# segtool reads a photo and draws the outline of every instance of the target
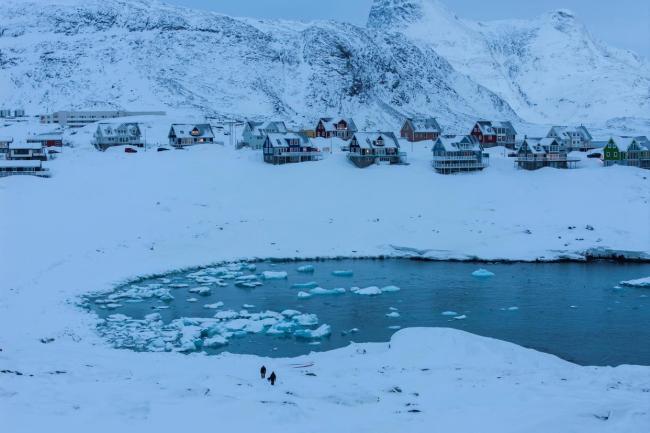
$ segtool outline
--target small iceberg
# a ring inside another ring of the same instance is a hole
[[[249,304],[243,304],[243,306],[242,307],[247,309],[254,308],[255,308],[255,305]]]
[[[289,274],[285,271],[265,271],[261,273],[261,277],[266,280],[274,280],[287,279]]]
[[[212,348],[218,348],[224,346],[228,344],[228,339],[221,335],[216,335],[216,336],[203,340],[203,347]]]
[[[650,277],[644,277],[646,278],[642,278],[633,280],[621,281],[619,285],[629,287],[644,288],[650,288]]]
[[[458,314],[457,312],[453,311],[445,311],[441,313],[441,315],[446,316],[457,316]]]
[[[515,306],[510,306],[512,307],[508,307],[507,310],[510,311],[515,311],[519,310],[519,307]]]
[[[393,330],[397,330],[401,329],[401,326],[397,325],[392,325],[387,328]]]
[[[304,273],[312,273],[316,270],[315,269],[313,265],[305,265],[297,268],[297,272]]]
[[[293,334],[296,338],[305,339],[318,339],[326,337],[331,335],[331,328],[328,324],[324,324],[314,330],[310,329],[300,329],[296,330]]]
[[[308,282],[304,283],[293,283],[291,287],[295,289],[312,289],[318,287],[318,284],[315,282]]]
[[[310,290],[308,294],[315,295],[336,295],[343,294],[347,291],[343,288],[325,289],[321,287],[317,287]]]
[[[396,292],[401,290],[400,288],[394,285],[387,285],[389,286],[382,287],[381,290],[382,293],[392,292]]]
[[[453,319],[458,320],[463,320],[467,318],[467,316],[465,315],[461,315],[453,317]]]
[[[318,324],[318,319],[317,315],[304,313],[305,314],[301,314],[293,316],[292,319],[294,322],[301,326],[313,326]]]
[[[258,281],[237,281],[236,283],[235,281],[235,286],[241,288],[245,288],[252,289],[262,285],[262,283]]]
[[[297,295],[299,299],[300,298],[304,299],[306,298],[310,298],[312,295],[309,293],[303,291],[299,291]]]
[[[213,290],[209,287],[205,286],[198,286],[200,287],[195,287],[188,290],[190,293],[194,293],[198,294],[202,296],[207,296],[211,295],[212,291]]]
[[[204,308],[209,309],[216,309],[220,308],[225,305],[224,304],[223,302],[219,301],[219,302],[211,304],[206,304],[202,307]]]
[[[333,276],[342,277],[351,277],[354,275],[353,271],[349,270],[336,270],[331,272]]]
[[[198,299],[197,298],[191,297],[192,298],[187,298],[186,301],[191,303],[198,302]]]
[[[359,295],[372,296],[381,295],[382,293],[381,289],[379,287],[375,286],[372,286],[354,291],[355,294]]]
[[[479,278],[486,278],[494,276],[495,274],[485,269],[479,269],[473,272],[472,271],[472,276]]]
[[[394,311],[391,312],[386,314],[387,317],[392,318],[399,318],[400,316],[400,314],[398,312]]]

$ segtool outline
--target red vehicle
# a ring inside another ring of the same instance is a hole
[[[128,147],[126,147],[124,151],[126,153],[137,153],[138,151],[136,149]]]

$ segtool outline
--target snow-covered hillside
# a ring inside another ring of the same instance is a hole
[[[631,52],[612,48],[593,38],[571,11],[561,10],[550,12],[530,21],[519,20],[486,22],[474,22],[460,18],[437,0],[375,0],[368,22],[368,28],[390,28],[398,30],[424,47],[432,47],[459,71],[498,94],[523,118],[531,122],[548,123],[585,122],[600,123],[616,117],[650,117],[650,63]],[[626,119],[618,119],[622,124]]]
[[[7,105],[25,106],[30,112],[61,109],[102,107],[161,108],[227,116],[247,116],[272,115],[287,118],[316,117],[325,113],[347,113],[356,115],[360,126],[386,119],[393,126],[404,113],[433,113],[450,123],[458,119],[468,120],[477,115],[516,118],[515,114],[501,98],[456,71],[431,48],[417,46],[405,37],[334,22],[304,24],[293,22],[266,22],[168,6],[153,1],[95,0],[90,1],[54,0],[52,6],[44,7],[42,2],[11,1],[0,5],[1,26],[0,33],[0,87]]]

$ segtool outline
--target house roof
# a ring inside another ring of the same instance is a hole
[[[521,150],[526,144],[531,153],[547,153],[554,142],[557,143],[560,148],[564,149],[563,144],[554,138],[545,137],[543,138],[525,138],[520,148]]]
[[[399,143],[395,135],[391,132],[358,132],[354,134],[353,139],[354,141],[356,138],[356,143],[362,148],[366,148],[370,149],[375,148],[394,148],[399,149]],[[383,142],[383,146],[378,146],[377,141],[380,137]]]
[[[0,137],[0,142],[11,142],[13,141],[13,137],[3,136],[5,137]]]
[[[103,137],[109,137],[118,136],[117,131],[126,128],[130,132],[135,135],[139,135],[140,133],[139,124],[134,122],[128,122],[120,123],[116,122],[110,123],[98,123],[97,129]],[[135,129],[135,131],[132,130]]]
[[[495,121],[479,120],[477,123],[483,135],[496,135],[495,128],[504,128],[510,130],[511,134],[516,134],[516,131],[510,121]]]
[[[274,147],[283,147],[289,145],[285,140],[294,139],[298,139],[301,145],[311,146],[311,140],[305,135],[292,132],[285,133],[267,133],[266,136],[269,140],[271,145]]]
[[[612,136],[608,142],[608,144],[610,140],[614,141],[619,150],[623,151],[627,151],[633,143],[637,143],[641,148],[650,150],[650,144],[647,139],[643,140],[643,136],[636,137],[624,136]]]
[[[472,136],[464,135],[462,136],[442,136],[437,139],[434,143],[434,148],[437,146],[442,146],[446,152],[463,151],[481,151],[482,149],[480,143]]]
[[[324,127],[326,131],[336,131],[335,125],[339,123],[342,120],[346,122],[348,126],[348,130],[356,132],[358,130],[354,121],[351,117],[345,118],[337,118],[325,117],[319,119],[319,123],[322,122]]]
[[[43,141],[62,140],[63,136],[64,135],[60,132],[50,132],[46,133],[41,133],[33,135],[31,135],[27,137],[27,141],[35,141],[33,140]]]
[[[18,167],[32,168],[41,167],[43,163],[39,160],[0,160],[0,168],[20,168]]]
[[[251,121],[247,122],[248,127],[251,131],[252,135],[263,135],[268,132],[272,130],[272,133],[287,133],[288,130],[284,121],[271,121],[265,122]]]
[[[555,132],[559,137],[570,138],[572,132],[577,132],[581,134],[584,138],[588,140],[592,140],[593,138],[586,128],[582,125],[576,127],[562,126],[553,126],[549,132],[549,136],[554,129]]]
[[[21,141],[17,141],[19,142],[12,142],[8,144],[8,149],[30,149],[35,150],[42,149],[43,147],[41,143],[28,143]]]
[[[170,130],[170,135],[173,129],[176,138],[214,138],[214,134],[212,129],[209,124],[172,124]],[[196,129],[198,131],[195,135],[191,133]]]
[[[436,132],[440,133],[441,129],[436,119],[432,117],[428,118],[420,117],[422,118],[407,118],[404,122],[409,122],[414,132]]]

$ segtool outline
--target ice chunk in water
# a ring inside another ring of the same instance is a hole
[[[172,294],[168,292],[163,294],[158,298],[162,301],[166,302],[170,302],[174,300],[175,299],[173,295],[170,295]]]
[[[261,275],[263,279],[270,280],[283,279],[287,279],[288,275],[288,273],[284,271],[263,271]]]
[[[240,316],[237,312],[230,310],[226,310],[228,311],[220,311],[216,313],[213,317],[217,319],[223,320],[234,319]]]
[[[458,315],[460,316],[455,316],[454,319],[457,320],[463,320],[467,318],[467,316],[465,315]]]
[[[380,288],[376,286],[371,286],[361,289],[357,290],[353,293],[360,295],[373,296],[380,295],[382,292]]]
[[[302,326],[312,326],[318,324],[318,317],[314,314],[300,314],[292,317],[293,321]]]
[[[254,308],[255,306],[256,305],[248,304],[243,304],[243,306],[241,307],[246,308]]]
[[[512,307],[508,307],[507,310],[510,311],[514,311],[519,310],[519,307],[515,306],[510,306]]]
[[[161,315],[158,313],[153,313],[145,315],[145,320],[149,322],[152,322],[161,320]]]
[[[402,290],[398,287],[393,285],[387,285],[389,286],[382,287],[381,290],[382,293],[389,292],[396,292]]]
[[[207,296],[211,295],[212,291],[213,290],[209,287],[205,286],[201,286],[197,287],[191,288],[188,291],[191,293],[196,293],[202,296]]]
[[[296,283],[292,285],[292,288],[299,289],[312,289],[318,287],[318,284],[315,282],[307,282],[305,283]]]
[[[312,295],[335,295],[342,294],[346,292],[347,291],[343,288],[325,289],[321,287],[317,287],[311,290],[308,292]]]
[[[386,314],[387,317],[392,318],[399,318],[400,316],[400,314],[398,312],[394,311],[391,312]]]
[[[297,268],[297,271],[301,273],[312,273],[316,270],[315,269],[313,265],[305,265]]]
[[[324,324],[317,328],[313,330],[309,329],[301,329],[295,330],[293,334],[296,338],[307,339],[317,339],[326,337],[331,335],[331,328],[328,324]]]
[[[622,281],[621,280],[620,285],[630,287],[646,288],[650,288],[650,277],[644,277],[646,278],[641,278],[633,280]]]
[[[287,309],[285,310],[283,310],[280,314],[283,316],[290,318],[295,316],[301,314],[301,312],[297,310]]]
[[[395,330],[401,329],[401,326],[397,325],[391,325],[393,326],[389,326],[388,329]]]
[[[494,276],[495,274],[485,269],[479,269],[473,272],[472,271],[472,276],[480,278],[485,278]]]
[[[220,301],[215,303],[209,304],[204,304],[204,306],[203,307],[207,309],[217,309],[225,305],[224,304],[224,303]]]
[[[192,302],[190,303],[197,302],[198,302],[198,299],[193,297],[191,298],[186,299],[187,302]]]
[[[205,339],[203,343],[203,346],[209,348],[216,348],[221,347],[228,344],[228,339],[221,335],[216,335],[212,337]]]
[[[105,305],[107,309],[116,309],[122,307],[122,304],[116,303],[109,303]]]
[[[298,298],[310,298],[312,295],[309,293],[302,291],[301,291],[297,293]]]
[[[352,277],[354,273],[350,270],[336,270],[331,272],[333,276],[342,277]]]
[[[453,311],[445,311],[441,313],[444,316],[457,316],[458,314],[457,312]]]

